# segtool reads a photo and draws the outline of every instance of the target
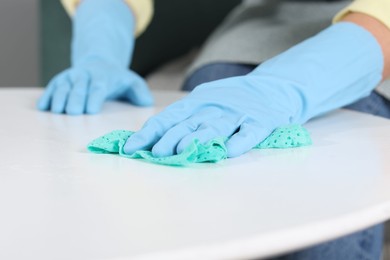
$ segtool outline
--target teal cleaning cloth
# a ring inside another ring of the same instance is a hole
[[[225,144],[228,138],[216,138],[204,144],[199,143],[199,141],[195,140],[181,153],[176,155],[160,158],[154,157],[151,151],[138,151],[133,154],[126,154],[123,152],[123,148],[127,140],[134,132],[123,130],[116,130],[94,140],[88,144],[88,150],[94,153],[107,154],[118,154],[123,157],[135,159],[144,159],[147,161],[158,164],[174,166],[185,166],[194,163],[210,162],[215,163],[227,158],[227,150]],[[261,149],[278,148],[292,148],[311,145],[312,141],[308,132],[306,129],[299,125],[291,125],[291,126],[276,128],[266,139],[253,148]]]

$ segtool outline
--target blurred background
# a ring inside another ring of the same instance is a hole
[[[38,85],[39,81],[39,30],[39,0],[1,0],[0,5],[0,86],[33,86]]]
[[[44,86],[56,74],[69,66],[69,59],[71,32],[71,21],[63,9],[59,0],[0,0],[0,64],[0,86]],[[232,8],[238,4],[241,0],[225,0],[222,6],[219,1],[199,0],[193,1],[171,0],[155,1],[155,16],[148,29],[137,41],[132,68],[144,76],[166,62],[183,55],[198,47],[221,21]]]

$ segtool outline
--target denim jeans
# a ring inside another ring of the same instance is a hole
[[[271,258],[273,260],[364,260],[378,260],[381,256],[383,241],[384,224],[380,224],[358,232],[329,242],[324,243],[282,256]],[[203,66],[191,74],[184,83],[182,89],[188,91],[190,91],[198,85],[207,82],[224,78],[244,75],[252,71],[257,66],[249,64],[221,63],[214,63]],[[390,101],[384,98],[374,91],[371,94],[371,95],[345,107],[345,108],[380,116],[390,119]]]

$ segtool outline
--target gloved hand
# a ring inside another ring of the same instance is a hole
[[[229,78],[200,85],[186,97],[167,107],[164,111],[148,120],[141,130],[129,138],[124,148],[124,152],[130,154],[137,150],[151,150],[155,156],[166,156],[181,152],[194,139],[199,139],[202,143],[219,136],[231,137],[227,143],[228,157],[234,157],[243,154],[265,139],[276,127],[294,123],[301,124],[313,117],[343,106],[367,95],[381,81],[383,66],[383,58],[380,46],[369,32],[355,24],[343,22],[333,26],[257,67],[254,71],[245,76]]]
[[[138,106],[148,106],[153,104],[153,99],[145,81],[133,71],[128,70],[134,46],[134,39],[135,21],[131,11],[123,0],[83,0],[77,9],[73,22],[73,32],[71,60],[72,66],[52,79],[44,93],[38,102],[38,109],[43,110],[50,110],[55,113],[64,113],[75,115],[84,113],[93,114],[100,111],[104,102],[109,99],[117,99],[126,100]]]

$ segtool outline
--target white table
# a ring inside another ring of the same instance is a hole
[[[243,156],[216,164],[202,164],[187,168],[166,167],[109,155],[94,155],[84,149],[89,141],[114,129],[137,130],[146,119],[166,104],[183,95],[176,92],[157,92],[157,108],[137,108],[121,103],[108,103],[101,115],[76,117],[39,112],[33,108],[41,90],[34,88],[17,89],[3,88],[0,92],[0,209],[0,259],[14,260],[93,259],[206,259],[263,257],[297,249],[344,235],[383,221],[390,217],[390,121],[358,113],[342,110],[312,121],[306,125],[314,141],[314,145],[306,148],[279,150],[254,150]]]

